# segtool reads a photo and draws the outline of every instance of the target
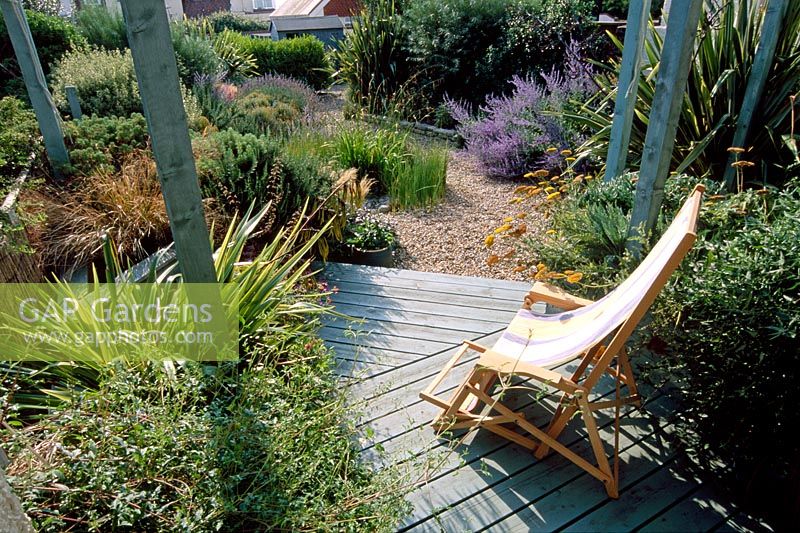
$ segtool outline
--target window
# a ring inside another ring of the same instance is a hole
[[[253,6],[254,10],[265,10],[274,8],[274,0],[253,0]]]

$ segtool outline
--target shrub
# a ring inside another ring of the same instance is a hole
[[[281,142],[267,137],[239,133],[231,128],[203,138],[196,139],[194,145],[201,188],[205,196],[218,199],[228,212],[241,211],[251,204],[263,206],[272,201],[272,206],[267,223],[273,228],[287,222],[303,204],[307,198],[315,198],[326,195],[330,187],[330,176],[320,169],[319,160],[311,156],[283,154]]]
[[[319,99],[309,87],[301,82],[278,75],[269,75],[249,80],[240,86],[222,82],[218,77],[204,77],[198,80],[194,90],[203,114],[220,129],[232,128],[242,133],[265,134],[284,136],[302,125],[309,125],[314,121]]]
[[[412,150],[410,161],[401,166],[400,170],[391,182],[389,189],[391,204],[394,208],[404,209],[434,205],[445,196],[445,184],[448,161],[448,154],[447,150],[440,148],[421,149],[417,148]]]
[[[488,174],[500,177],[519,177],[535,165],[552,167],[553,163],[544,153],[549,148],[565,149],[577,145],[579,140],[579,130],[561,116],[566,108],[569,99],[582,99],[589,93],[591,86],[591,73],[588,67],[582,63],[575,52],[570,57],[563,76],[555,70],[543,77],[545,84],[541,84],[531,77],[525,78],[514,76],[512,80],[513,89],[510,96],[496,95],[490,96],[477,117],[471,116],[469,107],[452,100],[446,102],[452,115],[460,125],[456,128],[466,141],[466,150],[475,154]]]
[[[502,0],[422,0],[408,3],[403,14],[404,26],[407,33],[405,46],[410,59],[422,77],[417,84],[429,95],[429,101],[434,105],[440,103],[444,95],[476,105],[481,104],[488,95],[507,93],[507,82],[515,75],[521,77],[549,71],[563,64],[567,46],[571,39],[581,39],[587,32],[593,2],[589,0],[516,0],[509,2]]]
[[[38,123],[32,110],[26,108],[20,100],[12,97],[5,97],[0,100],[0,124],[4,125],[0,133],[0,194],[5,194],[7,186],[15,180],[20,171],[28,165],[30,155],[32,150],[36,150],[39,145],[38,136]]]
[[[233,105],[235,115],[231,125],[240,132],[284,134],[302,125],[308,125],[313,121],[319,101],[315,93],[306,84],[282,76],[269,75],[249,80],[238,88]]]
[[[54,67],[52,78],[52,90],[54,102],[61,111],[65,113],[69,110],[64,88],[68,85],[75,85],[83,113],[87,115],[113,116],[126,117],[133,113],[142,111],[141,102],[132,57],[130,51],[102,50],[78,50],[69,53]]]
[[[602,0],[599,7],[596,11],[599,13],[607,13],[621,19],[626,19],[630,0]],[[653,18],[657,18],[661,15],[661,11],[664,3],[663,0],[653,0],[651,3],[650,13]]]
[[[222,63],[214,47],[213,40],[199,32],[189,31],[183,23],[175,22],[171,24],[171,38],[176,57],[176,61],[180,78],[183,84],[190,87],[198,76],[212,76],[222,71]]]
[[[747,191],[716,202],[707,201],[703,211],[703,225],[694,251],[668,286],[655,313],[654,332],[670,346],[653,371],[669,372],[677,382],[687,409],[679,422],[680,434],[694,459],[716,479],[720,479],[758,513],[767,513],[787,526],[798,518],[794,504],[800,479],[797,468],[800,449],[792,430],[800,421],[796,407],[799,397],[795,384],[800,375],[800,244],[800,190],[794,181],[783,191]]]
[[[100,5],[87,5],[78,10],[75,15],[76,27],[90,45],[110,50],[123,50],[129,47],[125,22],[121,14],[111,11]]]
[[[719,179],[724,175],[728,158],[727,149],[731,146],[736,125],[760,37],[763,12],[757,4],[742,4],[738,10],[732,2],[726,2],[711,23],[703,18],[697,52],[692,59],[686,95],[682,103],[670,169],[698,176],[709,176]],[[765,87],[750,124],[747,159],[761,165],[761,174],[767,181],[778,184],[786,179],[785,165],[791,158],[791,153],[782,146],[781,135],[789,131],[791,123],[791,109],[790,96],[800,90],[800,39],[800,4],[792,3],[785,16]],[[616,76],[617,64],[607,65],[606,75],[597,78],[600,100],[589,101],[572,119],[582,122],[591,132],[591,136],[580,150],[582,155],[606,160],[617,87]],[[656,76],[640,76],[629,151],[633,158],[627,163],[634,169],[639,165],[656,84]],[[650,65],[660,61],[662,41],[656,36],[647,46]]]
[[[304,82],[316,89],[321,89],[329,84],[328,66],[323,43],[314,36],[305,36],[277,41],[269,39],[250,37],[228,31],[228,39],[238,48],[253,56],[255,63],[255,69],[258,74],[274,74],[293,78]]]
[[[269,21],[258,20],[253,17],[244,16],[229,12],[221,11],[212,14],[205,17],[205,19],[216,33],[220,33],[226,30],[231,30],[237,32],[259,31],[263,32],[271,30]]]
[[[48,15],[35,11],[27,10],[26,14],[32,37],[35,43],[44,74],[49,75],[53,64],[60,60],[63,55],[72,50],[79,48],[85,44],[85,40],[73,25],[61,17]],[[0,96],[13,95],[23,98],[27,95],[17,61],[6,28],[4,19],[0,15],[0,70],[3,74],[0,84]]]
[[[65,122],[65,131],[72,167],[71,171],[80,175],[87,175],[94,172],[111,173],[120,168],[124,158],[136,150],[146,149],[149,139],[145,118],[138,112],[126,118],[110,117],[89,117],[74,121]]]

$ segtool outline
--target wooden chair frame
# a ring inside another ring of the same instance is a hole
[[[601,344],[607,339],[600,339],[585,351],[575,355],[581,361],[570,378],[552,370],[496,353],[476,343],[466,341],[419,397],[443,409],[432,423],[438,431],[483,427],[534,452],[535,458],[542,459],[553,449],[602,482],[610,498],[617,498],[619,489],[618,447],[619,437],[619,409],[625,405],[641,406],[641,402],[625,346],[626,342],[673,272],[696,240],[694,225],[685,235],[652,284],[629,316],[608,337],[611,341],[606,345]],[[560,391],[561,398],[547,428],[543,430],[526,420],[523,412],[516,412],[501,403],[501,398],[494,398],[491,392],[498,378],[514,375],[524,377]],[[535,302],[545,302],[565,310],[573,310],[594,302],[576,297],[545,283],[537,282],[525,297],[523,307],[527,309]],[[572,417],[579,412],[585,426],[596,463],[591,463],[559,442],[558,438]],[[443,399],[434,392],[469,349],[480,353],[480,358],[449,399]],[[594,412],[611,408],[616,410],[614,445],[614,470],[610,465],[598,429]],[[615,400],[590,401],[590,396],[601,377],[608,373],[617,380]],[[692,220],[696,221],[703,189],[699,185],[692,194],[696,201],[692,213]],[[503,426],[510,423],[520,428],[531,437]],[[623,384],[628,390],[624,397],[620,392]]]

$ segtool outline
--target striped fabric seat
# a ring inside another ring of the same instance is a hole
[[[591,304],[576,310],[547,315],[534,313],[525,309],[520,310],[491,350],[515,360],[520,360],[546,368],[552,368],[581,355],[585,351],[604,339],[629,318],[651,287],[655,285],[658,277],[665,272],[666,264],[676,251],[687,232],[692,230],[694,223],[691,205],[686,203],[673,221],[669,228],[635,271],[621,284],[603,298]]]

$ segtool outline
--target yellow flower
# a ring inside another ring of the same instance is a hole
[[[546,265],[545,267],[544,263],[539,262],[536,266],[537,271],[545,271],[546,269]]]
[[[574,271],[572,270],[565,270],[563,273],[566,275],[570,275],[574,273]]]
[[[576,161],[576,158],[574,157],[566,157],[565,160],[567,163],[571,163]]]
[[[745,161],[743,160],[741,161],[737,161],[731,164],[731,166],[736,168],[743,167],[751,167],[755,166],[755,163],[749,161]]]
[[[583,274],[579,272],[575,272],[567,276],[566,280],[567,282],[572,284],[577,283],[582,279],[583,275]]]
[[[548,154],[554,154],[558,152],[558,149],[555,147],[549,147],[544,151]]]
[[[514,273],[519,273],[525,271],[527,267],[526,267],[522,265],[517,265],[513,270]]]
[[[525,199],[522,197],[513,197],[509,202],[509,203],[514,204],[522,202]]]
[[[588,181],[589,180],[595,179],[594,178],[594,176],[589,174],[587,174],[584,179]]]
[[[581,183],[583,180],[584,179],[580,176],[576,176],[573,180],[572,179],[573,183]]]
[[[566,192],[568,189],[569,188],[565,185],[563,185],[558,189],[562,192]]]
[[[492,266],[498,263],[500,259],[497,255],[493,254],[487,258],[486,262],[488,266]]]
[[[554,229],[550,229],[546,231],[547,236],[548,235],[552,235],[556,234],[556,230]]]
[[[512,226],[508,223],[505,223],[499,227],[494,230],[494,234],[499,234],[509,230]]]
[[[550,201],[555,199],[559,197],[561,194],[561,193],[557,191],[552,193],[547,196],[547,200]]]
[[[741,153],[745,152],[745,149],[741,147],[730,147],[726,149],[729,152],[738,154]]]
[[[527,213],[523,212],[521,212],[517,214],[517,218],[519,219],[523,219],[527,217]]]
[[[491,247],[494,243],[495,238],[494,234],[489,234],[485,239],[485,244],[487,247]]]
[[[549,171],[544,169],[540,169],[535,172],[534,173],[534,177],[545,177],[549,176]]]
[[[535,173],[531,172],[529,172],[525,174],[524,175],[525,178],[530,178],[535,177]]]
[[[504,218],[504,222],[507,223],[513,222],[514,218],[509,216]]]
[[[565,149],[560,152],[562,156],[567,157],[572,156],[572,151],[568,149]]]
[[[549,186],[545,188],[544,191],[549,194],[554,192],[555,190],[555,188],[551,186]]]

